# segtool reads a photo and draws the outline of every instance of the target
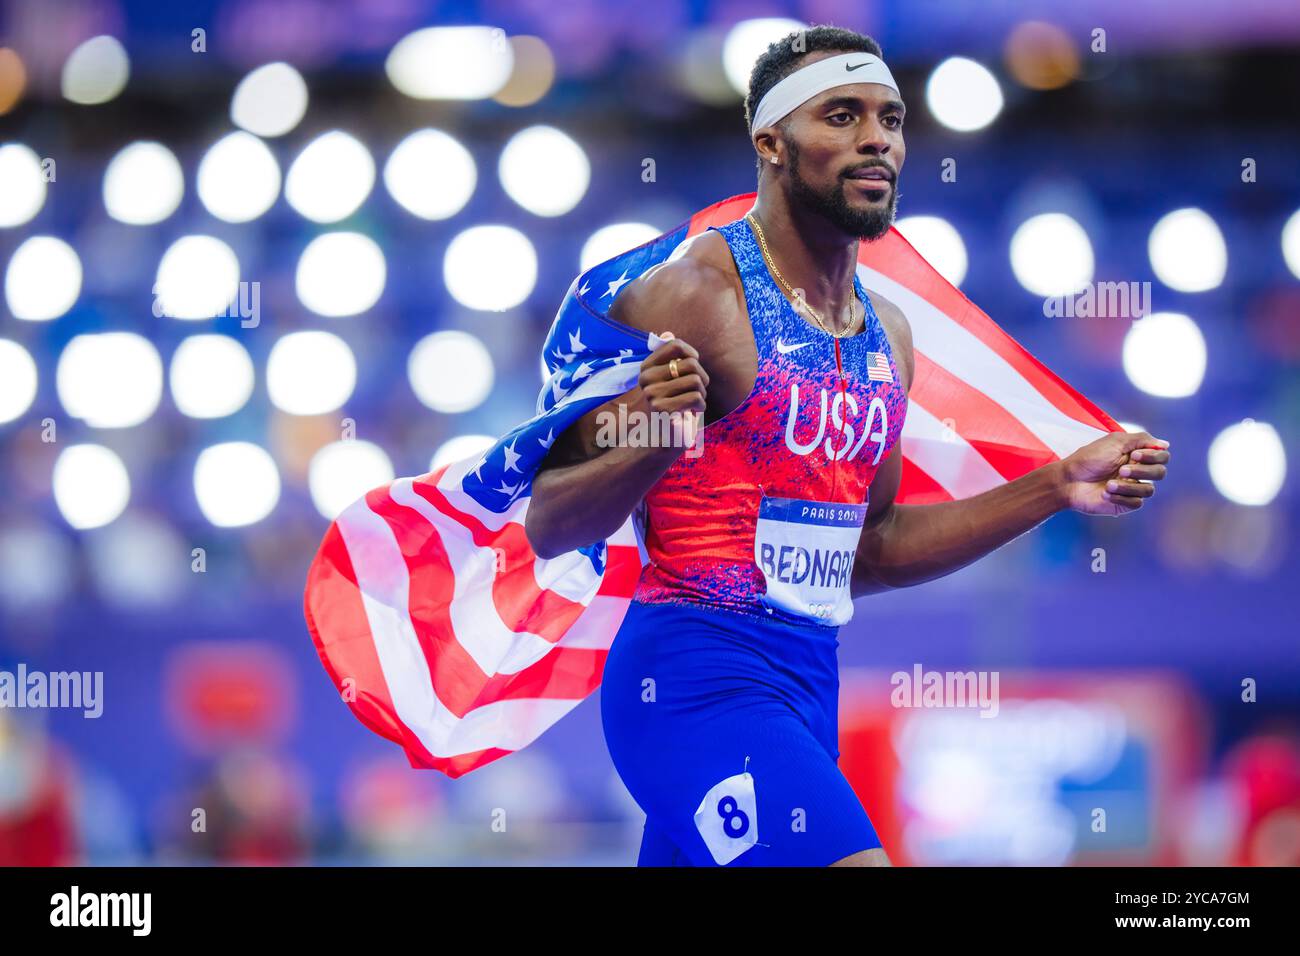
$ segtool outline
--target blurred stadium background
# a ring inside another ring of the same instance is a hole
[[[843,765],[900,863],[1300,863],[1300,643],[1297,639],[1297,427],[1300,423],[1300,7],[1261,0],[987,4],[981,0],[549,2],[541,0],[209,0],[175,5],[116,0],[8,0],[0,29],[0,670],[103,671],[104,712],[0,709],[0,863],[295,862],[632,863],[642,820],[607,759],[594,697],[529,749],[456,781],[408,770],[398,750],[361,727],[341,704],[315,656],[300,614],[304,572],[330,516],[366,488],[464,454],[530,415],[540,380],[537,350],[563,293],[580,268],[668,229],[710,202],[755,188],[740,93],[758,51],[800,24],[833,22],[877,37],[910,103],[900,229],[972,299],[1041,359],[1117,418],[1172,440],[1176,467],[1151,509],[1122,522],[1064,516],[947,581],[864,601],[841,637]],[[1000,717],[890,707],[889,674],[924,669],[1000,671]],[[1151,282],[1150,316],[1046,317],[1043,301],[1093,282]],[[491,827],[494,809],[508,809],[506,833]]]

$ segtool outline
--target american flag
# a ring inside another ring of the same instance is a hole
[[[370,729],[402,746],[412,766],[434,768],[454,778],[527,745],[595,690],[643,564],[630,521],[609,539],[547,561],[532,554],[523,531],[531,480],[557,435],[587,411],[633,387],[642,361],[661,341],[608,320],[608,309],[620,289],[667,256],[688,237],[740,218],[756,200],[753,193],[727,199],[697,213],[674,230],[583,272],[570,286],[544,344],[548,375],[533,416],[503,437],[485,454],[373,489],[332,521],[308,572],[304,603],[307,624],[323,665],[356,717]],[[1031,356],[931,267],[895,229],[860,249],[858,272],[863,285],[898,304],[913,328],[916,369],[903,436],[904,467],[899,502],[928,503],[972,496],[1068,454],[1119,425]]]
[[[876,352],[869,352],[868,371],[868,380],[887,382],[893,382],[893,376],[886,357],[884,353]]]

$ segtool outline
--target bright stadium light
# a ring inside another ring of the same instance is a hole
[[[254,365],[245,347],[230,336],[215,334],[199,334],[184,338],[173,355],[169,370],[169,384],[174,403],[181,412],[190,417],[203,419],[224,417],[240,410],[251,397],[254,387]]]
[[[537,277],[537,258],[532,244],[524,234],[508,226],[486,225],[472,227],[456,235],[448,246],[444,259],[444,281],[452,297],[466,307],[486,311],[499,311],[515,307],[527,299],[533,290]]]
[[[951,57],[938,65],[931,74],[926,87],[926,101],[931,113],[940,124],[955,131],[966,132],[982,129],[994,121],[1003,108],[1004,98],[996,77],[982,64],[964,57]]]
[[[1153,270],[1161,282],[1173,289],[1184,292],[1207,291],[1220,285],[1226,272],[1227,250],[1223,235],[1214,220],[1201,209],[1185,208],[1168,213],[1157,222],[1149,234],[1148,251]]]
[[[468,411],[480,405],[489,395],[494,382],[494,367],[490,354],[481,341],[469,333],[458,331],[443,331],[426,336],[415,345],[408,359],[408,377],[414,393],[423,404],[437,412],[456,413]]]
[[[894,225],[908,242],[952,285],[959,287],[967,272],[968,257],[966,248],[959,232],[944,218],[933,216],[911,216],[899,219]]]
[[[37,392],[37,367],[30,354],[19,344],[6,339],[0,339],[0,424],[5,424],[18,418],[30,408]]]
[[[290,333],[280,338],[272,348],[267,361],[266,375],[268,392],[271,402],[285,412],[297,415],[318,415],[336,410],[350,398],[356,383],[357,366],[352,350],[340,337],[328,332],[312,330]]]
[[[619,222],[599,228],[586,240],[580,254],[579,270],[584,271],[621,253],[634,248],[661,235],[661,230],[642,222]]]
[[[336,232],[319,236],[311,241],[304,250],[297,266],[295,284],[298,297],[305,307],[320,315],[334,317],[359,314],[373,306],[383,292],[386,280],[386,260],[380,247],[369,237],[356,232]]]
[[[285,183],[285,196],[290,205],[307,219],[320,223],[332,223],[343,219],[357,210],[371,192],[375,179],[374,161],[363,143],[346,132],[335,130],[322,134],[307,145],[290,166]]]
[[[56,371],[56,387],[60,400],[68,414],[98,428],[117,428],[134,426],[148,419],[157,408],[162,394],[162,361],[156,348],[149,340],[135,333],[118,331],[77,335],[71,339],[60,354]]]
[[[1281,242],[1284,259],[1289,269],[1294,276],[1300,279],[1300,209],[1290,216],[1283,228],[1281,236]]]
[[[1093,279],[1095,265],[1093,249],[1087,233],[1077,221],[1064,213],[1047,213],[1031,217],[1017,228],[1010,243],[1010,258],[1013,272],[1022,286],[1032,293],[1042,296],[1062,296],[1077,292]]]
[[[219,140],[207,151],[198,168],[196,186],[200,199],[211,214],[227,222],[240,223],[253,220],[269,210],[278,196],[281,184],[281,172],[274,154],[262,140],[247,132],[236,131]]]
[[[1213,484],[1223,496],[1234,503],[1251,506],[1262,506],[1271,503],[1282,488],[1286,474],[1286,459],[1284,446],[1276,429],[1270,424],[1247,419],[1224,429],[1213,439],[1208,450],[1208,466]]]
[[[1163,312],[1149,315],[1134,322],[1125,337],[1122,352],[1122,364],[1127,377],[1138,389],[1155,396],[1169,398],[1187,397],[1195,393],[1203,382],[1207,361],[1206,343],[1200,329],[1191,318],[1184,314]]]
[[[435,471],[445,465],[464,460],[481,454],[494,445],[496,441],[494,437],[482,434],[468,434],[454,437],[445,442],[434,452],[428,471]]]
[[[73,102],[84,105],[95,105],[107,102],[119,95],[128,81],[130,69],[129,58],[122,44],[114,37],[102,35],[87,40],[75,48],[63,66],[61,81],[62,96]]]
[[[103,181],[103,200],[108,213],[115,219],[131,225],[146,225],[159,222],[171,216],[179,206],[184,192],[184,180],[180,163],[170,149],[157,142],[135,142],[123,148],[108,164]]]
[[[412,133],[400,142],[386,162],[383,173],[385,186],[394,199],[409,212],[423,219],[440,220],[453,216],[464,207],[472,195],[477,183],[477,170],[473,158],[467,149],[452,136],[436,129],[423,129]]]
[[[747,95],[750,75],[757,60],[771,45],[791,33],[807,30],[807,24],[789,18],[757,18],[738,21],[728,32],[723,42],[722,55],[723,70],[732,88],[741,96]]]
[[[25,145],[18,143],[8,143],[0,147],[0,182],[5,185],[0,191],[0,227],[8,228],[24,224],[32,219],[42,208],[48,192],[41,165],[41,161],[35,152]]]
[[[386,60],[385,70],[394,87],[406,95],[418,99],[470,100],[491,97],[507,83],[514,68],[514,49],[503,30],[481,26],[427,27],[405,36],[393,48]]]
[[[232,249],[222,241],[210,236],[191,235],[181,237],[168,248],[160,260],[155,281],[155,314],[180,319],[203,319],[224,314],[239,293],[240,264]]]
[[[209,523],[219,527],[238,527],[253,524],[263,519],[273,510],[279,499],[281,487],[280,475],[271,456],[263,447],[247,442],[238,441],[212,445],[202,450],[196,460],[193,479],[196,499],[201,512]]]
[[[97,444],[77,444],[64,449],[57,458],[53,469],[52,488],[56,505],[67,523],[75,529],[85,530],[104,526],[116,519],[127,506],[130,496],[130,481],[124,464],[112,450]]]
[[[354,439],[334,442],[323,447],[313,456],[308,469],[308,488],[314,505],[322,516],[332,520],[357,499],[372,489],[392,481],[395,477],[392,462],[382,448],[368,441]]]
[[[308,103],[308,89],[300,73],[287,63],[277,62],[259,67],[248,74],[237,87],[232,98],[230,116],[235,125],[264,138],[281,136],[296,127],[305,114]]]
[[[82,281],[82,267],[78,256],[71,246],[59,239],[47,236],[35,236],[28,239],[14,251],[6,271],[5,282],[5,297],[10,311],[15,318],[33,321],[45,321],[61,317],[73,306],[80,294]]]
[[[538,125],[519,131],[508,141],[501,154],[499,162],[499,178],[507,194],[523,208],[537,215],[551,217],[562,215],[573,209],[586,193],[590,182],[590,163],[583,148],[564,132],[550,126]]]

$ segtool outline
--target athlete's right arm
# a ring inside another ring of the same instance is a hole
[[[709,378],[691,341],[704,330],[704,321],[720,296],[732,294],[724,281],[705,265],[682,259],[664,266],[623,289],[611,314],[626,325],[672,337],[643,361],[637,387],[590,412],[560,435],[534,478],[524,526],[531,548],[541,559],[551,558],[611,536],[627,519],[650,489],[695,438],[689,431],[670,447],[631,447],[620,443],[597,442],[603,415],[618,415],[619,405],[626,405],[629,426],[637,420],[634,416],[677,412],[696,427],[702,427]],[[673,378],[669,363],[676,359],[678,376]],[[650,423],[660,420],[649,416],[643,421]]]

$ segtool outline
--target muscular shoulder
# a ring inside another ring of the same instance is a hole
[[[888,337],[895,356],[895,361],[904,371],[906,378],[906,386],[909,391],[914,377],[915,364],[912,334],[909,321],[898,306],[875,291],[867,290],[874,309]]]
[[[695,341],[735,315],[743,314],[743,290],[725,239],[715,231],[707,231],[683,243],[668,261],[653,267],[622,290],[610,310],[611,318],[635,328],[651,332],[671,331],[680,338]]]

